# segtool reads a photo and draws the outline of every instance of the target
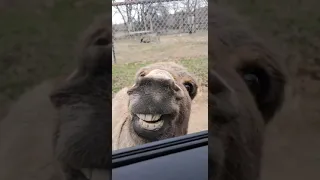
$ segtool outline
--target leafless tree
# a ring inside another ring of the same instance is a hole
[[[133,10],[132,7],[134,5],[127,4],[126,6],[125,4],[125,9],[124,11],[120,9],[120,6],[115,6],[115,7],[120,14],[127,29],[128,34],[132,29],[132,19],[133,21],[132,10]],[[116,2],[116,0],[111,0],[114,2]],[[126,16],[124,15],[125,13],[126,15]]]

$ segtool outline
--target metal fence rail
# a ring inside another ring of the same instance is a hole
[[[208,4],[207,0],[113,0],[113,41],[114,63],[118,62],[122,63],[147,60],[165,60],[185,58],[207,57]]]

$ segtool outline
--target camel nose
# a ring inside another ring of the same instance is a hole
[[[127,91],[130,99],[130,106],[133,113],[140,114],[155,114],[153,113],[162,114],[169,114],[177,110],[174,104],[175,101],[183,98],[184,93],[176,83],[173,78],[171,74],[166,71],[160,70],[155,70],[150,72],[146,75],[137,79],[135,85]]]
[[[137,83],[138,89],[142,91],[145,95],[154,94],[158,94],[158,95],[162,94],[164,96],[174,95],[173,94],[171,94],[175,92],[181,90],[172,79],[159,78],[149,77],[142,77]]]
[[[154,69],[156,70],[153,70],[146,75],[145,77],[147,77],[155,79],[169,79],[174,80],[173,76],[167,71],[159,69]]]
[[[159,69],[155,69],[150,72],[146,75],[137,79],[136,83],[132,88],[128,90],[128,95],[132,94],[135,90],[139,89],[143,89],[144,94],[161,93],[166,92],[168,93],[174,91],[178,91],[182,90],[175,82],[175,81],[172,75],[168,72],[164,70]]]
[[[154,80],[158,80],[164,82],[164,84],[166,84],[173,90],[177,91],[181,90],[179,86],[177,86],[176,82],[175,84],[175,80],[173,76],[167,71],[159,69],[154,69],[156,70],[153,70],[144,77],[149,78]]]

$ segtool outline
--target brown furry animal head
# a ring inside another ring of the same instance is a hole
[[[146,142],[154,141],[177,136],[183,135],[187,133],[188,123],[190,115],[191,105],[192,99],[196,96],[198,87],[196,81],[188,71],[183,67],[174,63],[155,63],[141,69],[137,72],[134,85],[127,92],[129,96],[130,126],[132,127],[131,132]]]
[[[112,97],[111,92],[111,87],[112,47],[111,43],[112,37],[110,23],[111,25],[111,19],[108,15],[99,17],[85,33],[84,38],[80,44],[78,54],[79,65],[76,71],[51,93],[50,98],[52,103],[58,111],[58,116],[56,130],[53,138],[55,155],[57,159],[60,163],[65,174],[66,179],[85,179],[85,176],[94,176],[91,170],[96,169],[105,169],[110,168],[111,160],[111,143],[110,139],[111,135],[111,101]],[[87,168],[90,169],[89,174],[82,170]]]
[[[231,12],[217,7],[212,2],[209,8],[209,25],[210,29],[209,46],[209,58],[211,66],[209,70],[209,157],[210,179],[219,180],[229,180],[233,179],[242,180],[258,180],[260,175],[260,163],[264,131],[267,124],[281,107],[284,98],[286,81],[286,73],[282,65],[283,59],[264,42],[256,37],[251,31],[247,29],[239,19],[232,16]]]

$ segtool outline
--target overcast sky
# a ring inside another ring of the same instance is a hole
[[[122,18],[116,7],[112,7],[112,11],[113,15],[112,20],[113,20],[113,24],[119,24],[124,23]],[[169,2],[164,4],[166,4],[166,5],[170,7],[171,5],[172,7],[174,3],[176,7],[178,7],[179,10],[181,10],[185,7],[184,6],[183,2]],[[123,6],[121,6],[119,7],[122,13],[125,13],[125,7]],[[124,0],[116,0],[116,2],[124,2]],[[172,13],[173,13],[173,9],[169,9],[169,12]],[[133,9],[133,14],[137,14],[136,13]]]

